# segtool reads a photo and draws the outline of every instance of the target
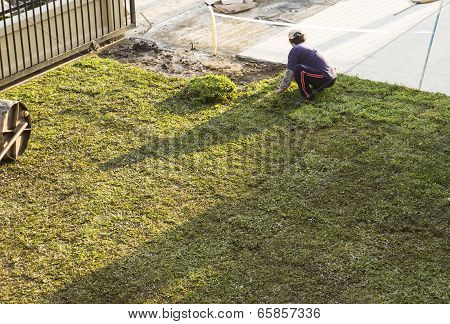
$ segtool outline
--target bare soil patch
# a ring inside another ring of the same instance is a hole
[[[222,56],[214,56],[203,51],[178,48],[174,48],[151,41],[138,38],[131,38],[122,41],[102,51],[99,56],[106,58],[112,58],[124,63],[129,63],[140,67],[150,71],[162,73],[169,76],[186,77],[191,77],[208,74],[219,74],[226,75],[239,84],[245,83],[272,77],[284,69],[284,65],[266,62],[253,61],[236,57]]]

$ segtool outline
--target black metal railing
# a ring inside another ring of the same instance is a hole
[[[0,87],[54,64],[89,48],[94,40],[100,43],[120,34],[126,29],[135,25],[136,20],[135,9],[135,0],[0,0]]]

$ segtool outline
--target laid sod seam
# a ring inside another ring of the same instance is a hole
[[[114,61],[93,56],[60,68],[32,81],[2,93],[2,98],[20,100],[28,106],[33,118],[33,135],[28,149],[19,162],[0,165],[0,302],[145,303],[448,303],[448,234],[449,97],[341,75],[334,87],[318,95],[315,101],[301,104],[295,85],[283,95],[274,94],[281,77],[253,83],[240,90],[230,88],[233,94],[224,100],[197,100],[202,91],[188,92],[189,80],[167,77]]]

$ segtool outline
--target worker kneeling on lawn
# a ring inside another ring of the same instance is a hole
[[[305,35],[298,30],[293,30],[289,32],[289,40],[292,46],[288,59],[288,63],[284,78],[280,87],[278,93],[284,92],[290,85],[294,78],[298,84],[302,96],[306,99],[313,99],[314,93],[323,91],[325,88],[329,88],[335,83],[336,77],[336,70],[331,64],[318,50],[311,46],[304,44],[305,40]]]

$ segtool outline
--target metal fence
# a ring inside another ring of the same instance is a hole
[[[95,42],[100,43],[124,33],[126,29],[135,25],[136,20],[135,11],[135,0],[0,0],[0,87],[62,61],[80,52],[87,50]]]

